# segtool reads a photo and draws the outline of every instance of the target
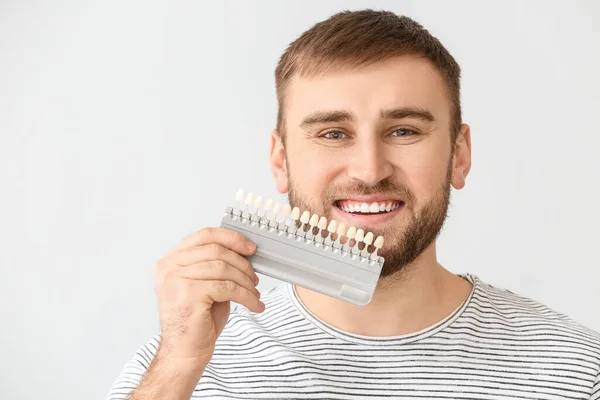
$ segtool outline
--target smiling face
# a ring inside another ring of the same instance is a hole
[[[415,260],[435,239],[443,225],[449,203],[451,185],[458,189],[462,188],[470,166],[470,140],[468,127],[463,125],[454,144],[451,133],[451,106],[443,78],[434,66],[424,58],[408,55],[387,59],[362,68],[340,70],[313,77],[293,77],[285,93],[285,141],[276,130],[271,137],[271,164],[278,190],[289,195],[290,204],[336,221],[384,236],[386,246],[378,253],[386,259],[382,276],[390,276]]]

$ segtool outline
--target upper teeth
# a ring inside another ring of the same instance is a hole
[[[370,204],[366,203],[347,203],[340,207],[343,211],[348,212],[372,213],[376,213],[385,211],[388,212],[396,209],[401,205],[397,202],[385,202],[377,203],[379,202],[374,202]]]

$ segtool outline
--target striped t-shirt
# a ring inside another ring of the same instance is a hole
[[[226,326],[217,342],[214,354],[193,394],[192,399],[380,399],[398,398],[433,399],[600,399],[600,335],[537,302],[487,284],[473,275],[464,275],[474,286],[469,298],[449,316],[430,328],[408,335],[384,338],[366,337],[340,331],[319,320],[306,309],[299,300],[292,285],[282,283],[261,296],[267,308],[263,313],[255,314],[240,306],[232,310]],[[107,399],[123,400],[134,390],[155,354],[160,340],[158,336],[137,351],[114,384]]]

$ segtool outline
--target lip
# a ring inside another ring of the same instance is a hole
[[[358,228],[381,224],[389,221],[405,208],[405,203],[402,203],[399,207],[392,211],[385,213],[370,214],[348,213],[344,211],[335,205],[332,209],[334,215],[334,219],[339,222],[344,222],[349,226],[355,226]],[[388,197],[387,200],[394,200]]]

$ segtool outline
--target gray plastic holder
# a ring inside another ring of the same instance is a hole
[[[330,245],[306,238],[293,232],[282,222],[274,224],[268,220],[253,217],[245,218],[240,211],[228,206],[221,222],[221,227],[240,233],[256,244],[257,249],[254,255],[247,257],[257,272],[276,279],[293,284],[360,306],[368,304],[372,299],[385,260],[379,255],[375,260],[345,251],[334,244]]]

